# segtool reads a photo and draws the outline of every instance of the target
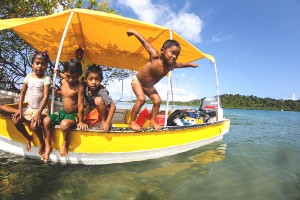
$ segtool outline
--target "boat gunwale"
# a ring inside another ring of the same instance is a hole
[[[105,132],[101,131],[99,127],[91,127],[84,131],[82,131],[77,127],[71,130],[72,131],[77,131],[86,132],[105,133],[107,134],[112,133],[138,133],[136,134],[145,133],[150,133],[157,132],[157,133],[165,131],[176,131],[188,129],[195,129],[204,127],[208,126],[221,124],[226,121],[229,121],[229,119],[225,119],[224,117],[224,119],[220,121],[208,122],[200,124],[191,125],[179,126],[171,126],[161,127],[160,130],[156,130],[152,127],[146,128],[141,128],[141,130],[139,131],[135,131],[133,130],[129,127],[111,127],[109,131],[107,132]],[[6,117],[10,117],[10,114],[0,114],[0,118],[2,116]],[[54,129],[60,129],[60,126],[55,124]]]
[[[109,131],[110,132],[104,132],[99,129],[101,128],[95,127],[89,128],[86,130],[81,132],[87,132],[106,133],[136,133],[138,134],[146,132],[148,133],[157,132],[157,133],[165,131],[173,131],[189,129],[195,129],[213,125],[216,125],[224,123],[225,121],[229,121],[229,119],[225,119],[221,121],[210,122],[199,124],[192,125],[178,126],[171,126],[161,127],[160,130],[155,130],[155,129],[151,127],[147,128],[141,128],[141,130],[139,131],[135,131],[133,130],[129,127],[111,127]],[[81,131],[80,129],[76,127],[77,128],[72,129],[72,131]],[[57,125],[53,128],[58,129],[61,127],[58,125]]]

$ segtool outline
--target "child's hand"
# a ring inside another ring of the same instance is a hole
[[[31,121],[31,126],[34,126],[38,127],[42,124],[41,119],[41,114],[36,113],[32,118]]]
[[[13,116],[12,118],[15,120],[21,119],[22,117],[21,111],[18,110]]]
[[[193,63],[192,66],[194,68],[196,68],[200,66],[196,63]]]
[[[111,125],[109,123],[105,122],[101,124],[100,127],[101,131],[105,132],[109,132],[108,131],[110,127],[109,125]]]
[[[82,131],[83,131],[87,130],[88,126],[88,125],[82,122],[79,122],[77,125],[78,128]]]

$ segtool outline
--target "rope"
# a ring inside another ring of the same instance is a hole
[[[114,103],[120,102],[123,96],[123,87],[124,89],[123,84],[123,78],[122,80],[122,90],[121,97]]]
[[[170,90],[171,89],[172,103],[172,110],[174,107],[174,94],[173,89],[172,78],[171,76],[170,86],[171,86]],[[172,75],[173,77],[173,74]]]
[[[133,78],[135,65],[135,57],[134,57],[132,65],[132,67],[131,80]],[[130,101],[131,111],[133,106],[132,104],[134,103],[132,103],[133,93],[133,89],[131,89],[131,96]]]
[[[174,71],[174,74],[177,85],[177,86],[179,90],[180,95],[182,99],[182,101],[184,101],[183,98],[183,96],[180,89],[178,82],[177,77],[175,73],[175,69]]]

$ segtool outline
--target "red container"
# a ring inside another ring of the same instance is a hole
[[[142,127],[146,120],[150,120],[150,114],[147,108],[145,106],[145,108],[139,115],[137,120],[136,121],[137,124],[141,127]]]
[[[155,120],[155,122],[161,126],[164,126],[165,120],[165,115],[163,114],[158,114]]]

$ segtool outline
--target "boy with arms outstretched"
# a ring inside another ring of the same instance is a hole
[[[159,111],[160,105],[162,101],[158,93],[154,87],[154,85],[162,79],[167,73],[176,68],[198,67],[198,64],[186,63],[180,63],[176,62],[181,50],[180,44],[174,40],[167,40],[163,45],[160,53],[156,50],[137,32],[133,30],[128,30],[126,35],[130,36],[134,35],[141,43],[147,51],[149,53],[150,57],[146,64],[143,66],[133,78],[131,85],[134,92],[138,99],[132,109],[129,125],[132,129],[137,131],[140,130],[140,126],[135,122],[137,114],[146,101],[145,95],[149,97],[153,103],[153,105],[150,120],[150,124],[155,130],[159,130],[160,126],[154,121]]]
[[[93,65],[88,67],[86,73],[85,78],[87,86],[84,93],[85,99],[88,103],[91,111],[86,117],[84,122],[90,125],[96,124],[97,122],[101,122],[100,127],[101,131],[106,132],[109,130],[111,121],[115,112],[116,106],[109,94],[107,90],[101,83],[103,79],[102,70],[99,66]]]
[[[70,130],[76,126],[76,119],[78,116],[78,120],[77,127],[82,131],[87,129],[87,125],[83,121],[84,99],[84,87],[78,79],[82,73],[82,67],[80,62],[74,59],[72,59],[64,63],[64,73],[60,73],[58,69],[57,74],[62,78],[61,85],[61,93],[63,101],[63,109],[55,113],[50,115],[44,119],[45,141],[45,152],[42,156],[42,160],[47,161],[51,152],[51,126],[56,125],[60,125],[63,135],[63,141],[62,146],[60,152],[60,156],[65,157],[68,153],[68,149],[69,143],[68,139]]]

